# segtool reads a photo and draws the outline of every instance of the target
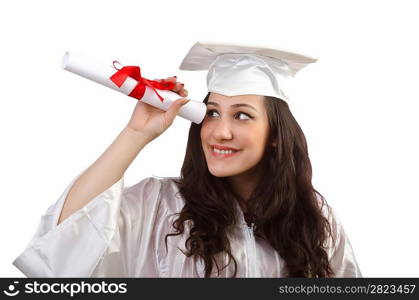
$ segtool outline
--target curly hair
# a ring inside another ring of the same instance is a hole
[[[254,231],[256,236],[265,240],[275,249],[284,261],[288,277],[333,277],[333,272],[329,263],[326,246],[328,238],[332,236],[330,224],[322,212],[323,206],[328,207],[324,197],[312,187],[312,169],[305,136],[289,109],[288,104],[279,98],[265,97],[264,102],[269,122],[269,133],[263,157],[259,163],[264,171],[262,176],[247,202],[247,215],[254,223]],[[192,123],[190,127],[186,151],[180,178],[175,181],[186,203],[173,224],[174,232],[164,236],[167,249],[167,237],[182,234],[185,230],[185,222],[191,224],[189,235],[185,243],[186,252],[182,251],[187,257],[194,256],[202,259],[205,264],[205,277],[210,277],[215,262],[219,274],[220,270],[216,257],[227,253],[229,261],[221,270],[225,268],[233,261],[235,266],[233,277],[237,276],[237,262],[232,254],[228,235],[237,223],[237,197],[232,191],[226,179],[213,176],[208,169],[200,138],[201,124]],[[277,141],[277,147],[271,147],[272,141]],[[209,92],[203,102],[208,103]]]

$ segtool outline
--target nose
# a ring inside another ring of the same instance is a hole
[[[215,139],[220,140],[229,140],[233,137],[231,125],[229,121],[228,120],[224,120],[221,118],[217,123],[213,131],[213,135]]]

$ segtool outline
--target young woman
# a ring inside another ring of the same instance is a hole
[[[23,254],[13,264],[29,277],[236,277],[357,277],[361,275],[349,241],[341,224],[322,196],[312,185],[312,173],[305,136],[290,111],[278,79],[265,74],[292,70],[292,61],[281,65],[281,70],[275,68],[279,62],[252,50],[240,48],[237,53],[215,47],[219,51],[211,62],[208,80],[209,93],[203,102],[207,105],[207,113],[202,124],[191,124],[185,158],[179,178],[161,178],[149,177],[130,187],[123,187],[123,174],[141,150],[169,127],[186,99],[177,100],[166,113],[139,101],[128,124],[108,149],[87,169],[70,184],[58,200],[44,215],[35,235]],[[174,91],[184,98],[188,93],[175,77],[165,79],[176,82]],[[276,64],[271,68],[259,67],[265,64]],[[195,52],[188,55],[196,60]],[[248,84],[237,85],[242,80]]]

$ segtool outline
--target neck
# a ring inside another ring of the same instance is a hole
[[[245,172],[241,174],[229,177],[229,180],[228,180],[233,192],[236,196],[238,200],[239,204],[245,214],[246,212],[246,203],[250,198],[253,191],[258,183],[259,179],[258,168],[256,167],[252,169]]]

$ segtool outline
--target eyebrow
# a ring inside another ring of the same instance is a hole
[[[235,108],[238,107],[248,107],[252,109],[257,112],[257,111],[253,106],[246,104],[241,103],[237,104],[234,104],[230,106]],[[217,107],[219,107],[219,104],[214,102],[207,102],[207,105],[211,104]]]

